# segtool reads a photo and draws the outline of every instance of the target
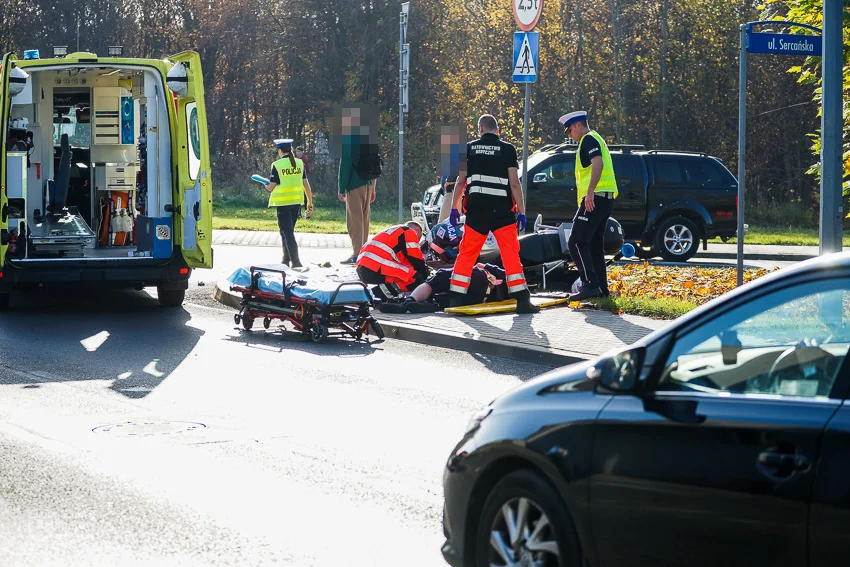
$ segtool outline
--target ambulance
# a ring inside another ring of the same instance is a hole
[[[212,268],[212,182],[200,58],[196,52],[184,52],[162,59],[124,58],[121,47],[110,47],[106,56],[54,47],[52,57],[41,58],[37,50],[26,51],[22,60],[11,54],[4,55],[0,69],[0,122],[3,132],[0,148],[0,308],[8,308],[10,292],[15,288],[72,284],[156,287],[160,304],[170,307],[182,304],[193,268]]]

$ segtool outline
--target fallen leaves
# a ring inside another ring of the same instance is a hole
[[[723,268],[654,266],[646,262],[626,265],[611,266],[608,271],[609,290],[613,294],[625,297],[639,297],[657,299],[671,299],[702,304],[737,288],[737,272],[735,267]],[[768,269],[751,269],[744,271],[744,283],[752,281],[773,271]]]

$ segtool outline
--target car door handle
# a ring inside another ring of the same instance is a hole
[[[808,469],[810,465],[809,459],[802,455],[797,454],[783,453],[771,451],[763,451],[758,456],[758,463],[767,468],[781,469],[788,470],[799,471]]]

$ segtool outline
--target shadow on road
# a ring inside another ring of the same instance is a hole
[[[0,336],[3,346],[0,362],[0,384],[21,384],[25,387],[37,387],[39,383],[102,380],[111,381],[110,388],[129,398],[143,398],[165,380],[195,348],[204,332],[188,324],[192,317],[184,308],[162,308],[154,298],[142,291],[64,288],[48,291],[43,290],[13,295],[11,309],[0,313]]]
[[[248,331],[235,327],[232,333],[225,340],[231,342],[244,344],[248,348],[254,348],[269,351],[285,352],[295,350],[323,356],[346,357],[358,357],[367,356],[382,349],[383,340],[379,340],[371,334],[358,341],[350,337],[340,337],[332,336],[320,343],[315,343],[307,336],[299,332],[290,330],[282,330],[280,326],[274,325],[268,330],[263,329],[260,325],[256,325],[261,328]]]

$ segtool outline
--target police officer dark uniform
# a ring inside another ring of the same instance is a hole
[[[264,187],[270,194],[268,208],[275,207],[277,212],[277,219],[282,241],[282,263],[286,265],[291,263],[291,267],[298,268],[302,267],[299,256],[298,248],[294,232],[295,225],[299,216],[302,203],[305,197],[307,201],[307,211],[309,215],[313,212],[312,194],[303,161],[293,156],[292,149],[293,139],[276,139],[274,142],[278,150],[279,159],[272,164],[270,175],[270,183]]]
[[[457,207],[462,198],[466,217],[463,234],[450,282],[450,293],[453,297],[452,304],[461,305],[465,303],[462,296],[468,293],[473,269],[488,235],[491,231],[498,244],[506,274],[505,279],[510,296],[517,301],[516,313],[536,313],[540,309],[532,304],[519,254],[518,230],[523,230],[526,222],[522,189],[517,175],[518,164],[515,146],[499,139],[497,121],[492,115],[484,115],[478,120],[479,139],[469,142],[466,151],[466,168],[461,170],[455,186],[466,189],[454,191],[450,221],[456,225],[460,215]]]
[[[611,157],[605,141],[596,131],[588,129],[586,111],[575,111],[559,118],[565,129],[565,134],[578,143],[575,169],[578,203],[579,207],[573,221],[568,246],[571,256],[580,273],[582,288],[570,297],[572,301],[608,295],[607,276],[604,253],[604,232],[618,193]]]

